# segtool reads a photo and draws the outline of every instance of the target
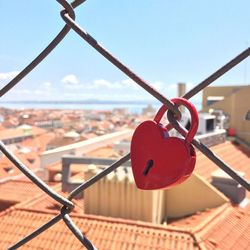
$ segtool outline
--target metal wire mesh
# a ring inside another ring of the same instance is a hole
[[[66,24],[58,34],[44,50],[26,67],[13,79],[0,90],[0,96],[4,95],[18,83],[42,61],[47,57],[50,53],[64,38],[71,29],[73,30],[90,45],[115,66],[123,72],[130,78],[157,99],[169,108],[168,118],[172,126],[180,133],[185,136],[187,132],[178,122],[175,118],[174,114],[180,116],[180,112],[177,106],[156,90],[149,84],[132,71],[98,43],[94,38],[78,25],[75,21],[75,14],[74,9],[85,2],[85,0],[76,0],[70,3],[65,0],[56,0],[64,8],[60,13],[62,18]],[[9,248],[10,249],[17,249],[55,224],[62,220],[81,243],[88,249],[97,249],[94,245],[81,231],[74,223],[70,216],[70,212],[74,209],[74,205],[71,200],[81,192],[86,189],[105,176],[126,162],[131,158],[129,153],[90,179],[83,183],[71,192],[66,199],[53,190],[24,165],[1,141],[0,144],[0,149],[15,166],[35,184],[47,194],[62,205],[61,209],[59,214],[27,236]],[[245,59],[250,55],[250,48],[248,48],[206,79],[197,85],[183,96],[187,99],[191,98],[228,71]],[[192,144],[196,147],[207,157],[250,192],[250,183],[238,174],[235,170],[228,165],[203,144],[196,139],[193,139]]]

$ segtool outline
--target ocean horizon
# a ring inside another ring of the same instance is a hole
[[[0,107],[4,108],[13,109],[54,109],[77,110],[113,110],[117,108],[123,108],[128,110],[128,112],[135,114],[140,114],[144,108],[150,105],[157,110],[162,105],[158,102],[153,102],[131,101],[127,101],[122,102],[114,101],[107,101],[91,100],[89,101],[0,101]],[[201,106],[200,104],[196,105],[197,110],[200,110]]]

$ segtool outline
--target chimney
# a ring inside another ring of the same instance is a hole
[[[177,96],[179,97],[183,96],[186,92],[186,84],[184,83],[178,83],[177,86],[178,86],[177,89],[178,87],[177,92]],[[180,108],[181,113],[182,112],[184,111],[184,107],[182,105]]]
[[[212,178],[212,182],[210,183],[214,186],[232,201],[233,203],[238,204],[245,199],[246,195],[246,191],[244,187],[243,187],[239,184],[233,179],[223,171],[219,169],[219,170],[214,171],[211,176]],[[238,172],[239,175],[243,176],[246,175],[242,172]]]
[[[177,89],[178,93],[177,92],[178,97],[179,97],[183,96],[186,92],[186,84],[184,83],[178,83],[178,91]]]

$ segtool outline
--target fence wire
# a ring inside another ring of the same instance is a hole
[[[145,90],[168,107],[168,119],[172,126],[180,133],[185,136],[187,132],[179,123],[175,118],[181,115],[177,106],[156,90],[149,84],[116,58],[108,51],[103,47],[89,34],[75,22],[75,14],[74,9],[83,4],[86,0],[76,0],[70,3],[65,0],[56,0],[63,8],[60,14],[65,23],[65,25],[55,38],[51,42],[38,56],[15,77],[0,90],[0,96],[3,96],[17,84],[49,55],[65,37],[71,29],[73,30],[90,45],[109,61]],[[130,153],[124,156],[114,163],[73,190],[66,198],[60,195],[53,190],[30,170],[0,141],[0,149],[13,164],[36,185],[55,200],[62,205],[60,213],[43,225],[10,247],[8,248],[13,250],[18,248],[25,244],[58,222],[62,220],[80,242],[88,249],[97,249],[94,245],[82,232],[74,223],[70,216],[70,212],[74,209],[74,205],[71,200],[81,192],[86,189],[117,168],[129,160],[130,160]],[[191,98],[235,66],[245,59],[250,55],[250,47],[244,51],[196,86],[182,97],[187,99]],[[250,191],[250,183],[242,177],[232,168],[216,155],[207,147],[196,139],[193,139],[192,144],[199,149],[202,153],[249,191]]]

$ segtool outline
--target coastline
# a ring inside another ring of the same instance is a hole
[[[136,114],[140,114],[144,108],[150,105],[157,110],[161,105],[159,102],[133,102],[129,101],[125,102],[109,101],[103,101],[91,100],[89,101],[4,101],[0,102],[0,108],[17,109],[52,109],[79,110],[83,109],[84,110],[113,110],[118,108],[127,109],[131,113]],[[200,104],[196,105],[198,111],[200,109],[201,105]]]

